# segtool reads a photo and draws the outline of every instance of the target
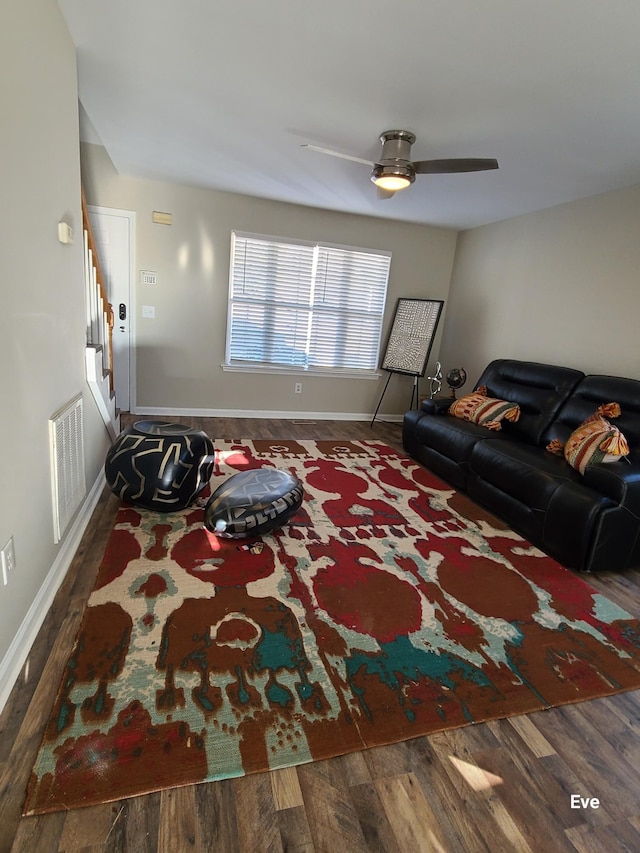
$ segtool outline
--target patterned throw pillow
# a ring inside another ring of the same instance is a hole
[[[448,410],[449,414],[457,418],[482,426],[491,430],[500,430],[502,418],[515,423],[519,419],[520,409],[518,405],[510,402],[488,397],[486,389],[483,385],[473,393],[454,401]]]
[[[603,416],[616,417],[620,415],[620,407],[615,402],[601,406],[573,432],[564,446],[556,440],[547,445],[547,450],[557,455],[563,455],[569,464],[583,475],[588,465],[614,462],[629,454],[629,445],[623,434]]]

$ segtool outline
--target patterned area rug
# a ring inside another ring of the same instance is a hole
[[[408,458],[382,443],[316,441],[217,441],[213,488],[235,472],[266,465],[289,469],[304,483],[305,497],[301,510],[285,528],[260,540],[220,540],[204,528],[202,505],[168,515],[121,507],[72,654],[68,662],[31,778],[24,813],[33,814],[111,801],[161,789],[303,763],[451,728],[640,687],[639,623],[572,573],[564,569]]]

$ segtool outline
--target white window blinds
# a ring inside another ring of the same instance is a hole
[[[378,367],[380,339],[391,257],[390,253],[327,245],[297,242],[235,232],[232,236],[231,270],[226,362],[232,366],[264,365],[311,371],[333,369],[372,371]]]

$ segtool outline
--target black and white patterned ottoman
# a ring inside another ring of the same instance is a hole
[[[209,483],[214,463],[214,444],[206,433],[182,424],[151,420],[137,422],[121,432],[108,452],[105,463],[105,477],[110,488],[120,499],[151,510],[169,512],[187,508]]]
[[[241,538],[266,534],[284,525],[300,508],[303,498],[303,486],[293,474],[276,468],[265,467],[241,472],[230,477],[216,489],[206,505],[204,522],[207,529],[220,537],[231,538]]]

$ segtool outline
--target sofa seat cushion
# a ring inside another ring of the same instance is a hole
[[[510,441],[498,440],[479,444],[473,450],[470,466],[474,476],[481,478],[512,498],[530,507],[535,511],[545,512],[556,490],[566,482],[582,483],[582,478],[564,459],[548,453],[542,448]]]
[[[426,415],[418,419],[414,427],[414,436],[417,441],[428,446],[440,454],[459,464],[468,464],[474,446],[480,441],[497,439],[498,435],[482,426],[470,422],[457,419],[447,415],[431,416]]]
[[[491,512],[499,516],[514,530],[566,566],[588,570],[602,566],[602,555],[594,551],[594,531],[599,529],[610,543],[620,537],[623,546],[628,550],[628,535],[620,536],[619,509],[615,501],[586,485],[583,478],[562,458],[553,456],[542,449],[509,442],[497,441],[478,444],[473,451],[468,482],[470,496]],[[620,559],[628,558],[626,552]]]
[[[451,417],[446,414],[431,415],[420,411],[413,410],[406,413],[403,420],[403,446],[407,453],[437,475],[456,488],[466,490],[470,459],[474,446],[481,441],[493,441],[500,437],[502,433],[488,430],[484,427]]]

